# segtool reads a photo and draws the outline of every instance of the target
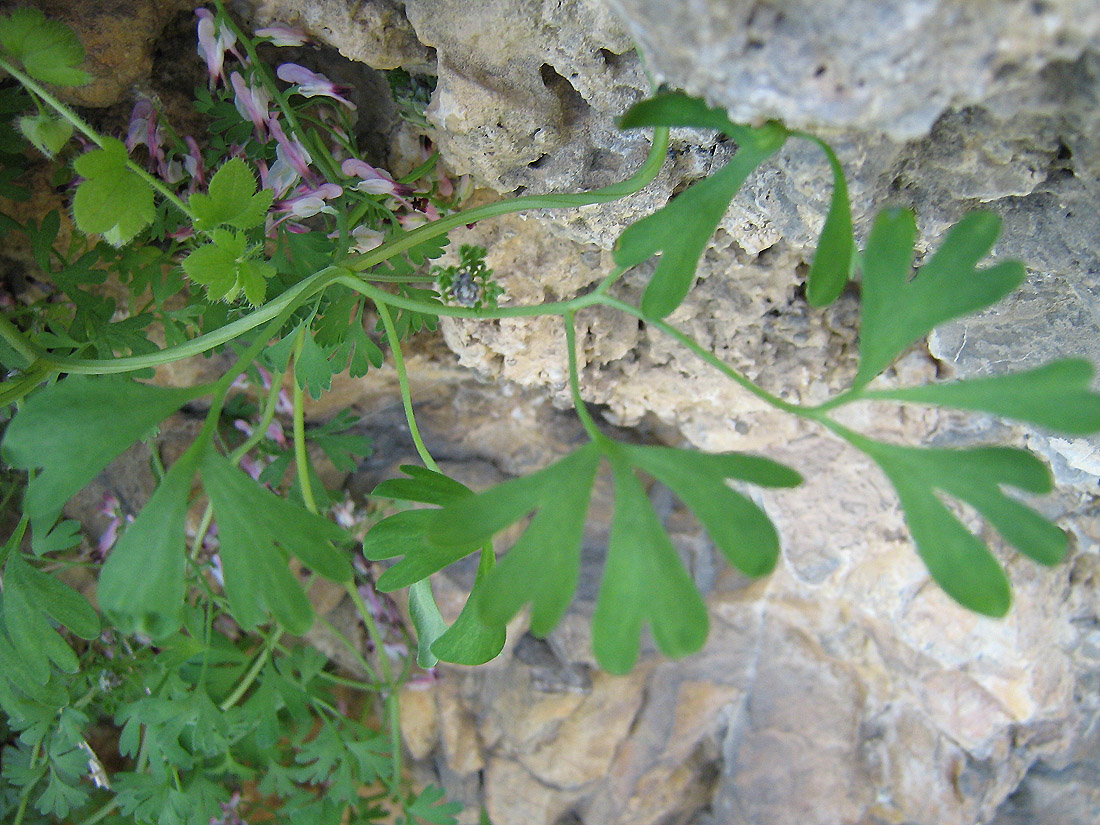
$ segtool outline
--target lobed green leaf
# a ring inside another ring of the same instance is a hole
[[[851,209],[846,179],[841,165],[835,153],[830,146],[818,138],[806,136],[825,151],[833,176],[833,190],[829,208],[807,279],[807,300],[813,307],[826,307],[838,298],[850,278],[855,250]]]
[[[892,209],[880,213],[871,232],[863,258],[862,313],[860,336],[860,365],[854,384],[855,388],[863,387],[888,366],[904,350],[943,322],[974,312],[996,302],[1019,286],[1026,274],[1021,263],[1009,260],[979,271],[975,266],[991,249],[1000,231],[1000,219],[991,212],[972,211],[952,228],[933,257],[912,278],[913,248],[917,234],[914,215],[908,210]]]
[[[637,660],[643,625],[648,624],[659,649],[669,657],[681,657],[698,651],[706,640],[709,624],[706,609],[692,580],[683,566],[633,469],[624,461],[612,458],[615,489],[614,513],[608,552],[592,622],[592,644],[597,661],[604,670],[614,674],[628,673]]]
[[[241,230],[246,230],[262,225],[272,202],[273,194],[271,190],[264,189],[257,193],[257,183],[253,172],[241,158],[231,158],[211,178],[207,194],[195,193],[189,198],[189,205],[196,216],[195,227],[200,231],[213,229],[222,225],[228,225]]]
[[[393,479],[382,482],[372,491],[372,496],[437,505],[442,507],[461,500],[472,494],[468,487],[445,475],[416,465],[402,465],[398,468],[411,478],[405,479]]]
[[[48,19],[41,10],[29,7],[20,7],[13,10],[11,14],[0,18],[0,44],[5,52],[21,62],[29,75],[42,82],[65,86],[81,86],[91,81],[91,75],[77,68],[85,60],[85,51],[74,31],[68,26],[60,22]]]
[[[87,234],[102,234],[107,241],[116,246],[121,246],[128,242],[155,219],[156,211],[152,189],[142,177],[127,168],[128,158],[124,143],[114,138],[102,138],[102,147],[78,157],[74,162],[74,169],[86,179],[78,186],[73,202],[74,217],[80,230]]]
[[[895,389],[863,393],[864,397],[934,405],[987,412],[1001,417],[1023,421],[1064,433],[1084,435],[1100,431],[1100,395],[1089,388],[1095,371],[1092,364],[1082,359],[1063,359],[1025,372],[903,389]]]
[[[781,148],[789,133],[775,122],[758,128],[733,125],[724,113],[706,107],[703,102],[678,93],[644,101],[631,109],[621,120],[622,128],[653,125],[711,128],[723,132],[738,142],[738,153],[722,170],[685,190],[657,212],[627,228],[620,237],[614,252],[615,263],[621,267],[635,266],[658,252],[662,254],[653,276],[643,295],[641,307],[646,315],[662,319],[680,305],[690,289],[698,262],[710,239],[741,185],[756,168]]]
[[[6,629],[15,653],[21,659],[28,674],[37,685],[44,686],[50,678],[49,660],[65,673],[76,673],[79,668],[79,662],[73,650],[51,625],[47,617],[66,624],[75,633],[84,638],[97,638],[99,629],[98,616],[82,596],[56,579],[31,567],[19,552],[10,554],[4,569],[4,588],[1,601]]]
[[[900,447],[853,436],[852,442],[877,462],[896,489],[917,548],[935,581],[954,599],[971,610],[990,616],[1004,616],[1012,602],[1008,579],[987,546],[968,531],[937,497],[937,491],[973,506],[1012,546],[1044,565],[1058,564],[1069,546],[1065,532],[1022,503],[1006,495],[999,487],[1006,484],[1029,493],[1048,493],[1053,487],[1049,471],[1036,457],[1025,451],[1006,447],[984,447],[959,450]]]
[[[772,572],[779,555],[779,537],[774,525],[763,511],[747,498],[726,486],[725,479],[742,479],[763,486],[795,487],[803,481],[798,473],[766,458],[736,454],[709,454],[663,447],[619,446],[634,465],[646,471],[673,490],[680,499],[690,507],[729,562],[749,576],[761,576]]]
[[[114,547],[101,572],[97,592],[101,608],[117,627],[126,633],[140,632],[155,641],[161,641],[176,632],[182,623],[186,592],[185,571],[186,518],[194,476],[206,447],[204,442],[193,446],[171,467],[145,506]]]
[[[182,389],[169,389],[116,378],[90,378],[74,374],[32,395],[7,428],[2,443],[2,456],[10,465],[26,470],[43,468],[28,484],[23,507],[32,521],[32,529],[47,531],[59,515],[64,504],[128,447],[148,434],[165,418],[186,403],[206,393],[208,389],[202,386]]]
[[[327,578],[341,582],[351,581],[352,571],[347,557],[333,546],[346,544],[352,539],[342,528],[263,489],[244,473],[216,453],[210,452],[202,460],[201,471],[204,485],[210,497],[219,528],[220,548],[226,591],[234,617],[247,630],[261,623],[269,612],[291,632],[301,636],[312,624],[313,614],[306,594],[287,566],[287,551],[308,567]]]
[[[546,469],[552,471],[537,503],[538,511],[521,537],[488,575],[485,590],[480,602],[481,617],[490,625],[505,625],[527,602],[532,604],[531,631],[538,636],[546,636],[561,619],[573,598],[578,584],[584,526],[593,483],[600,461],[600,453],[595,444],[590,444]]]
[[[50,158],[57,154],[67,143],[73,134],[73,125],[62,118],[52,117],[43,111],[39,115],[21,117],[18,121],[18,127],[21,133],[41,152]]]
[[[470,666],[480,665],[490,661],[500,654],[506,641],[506,628],[504,624],[493,624],[486,621],[480,608],[480,602],[486,591],[486,578],[493,562],[492,551],[483,549],[481,562],[473,587],[465,605],[453,624],[431,644],[431,652],[443,661]]]

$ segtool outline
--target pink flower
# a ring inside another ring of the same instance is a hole
[[[138,145],[149,145],[155,142],[157,112],[151,101],[146,98],[139,98],[135,103],[131,115],[125,142],[128,152],[132,152]]]
[[[254,34],[259,37],[268,38],[272,45],[279,47],[284,46],[300,46],[310,41],[307,33],[299,28],[283,25],[274,25],[255,30]]]
[[[207,9],[199,7],[195,12],[199,19],[198,28],[198,52],[206,62],[209,78],[209,85],[212,90],[217,81],[224,81],[224,60],[225,52],[234,48],[236,43],[236,36],[226,24],[215,25],[215,15]]]
[[[244,79],[239,72],[233,72],[230,78],[235,94],[234,104],[241,116],[250,120],[255,126],[257,139],[262,142],[266,140],[269,116],[268,108],[272,98],[267,89],[261,85],[257,86],[250,86]]]
[[[344,192],[339,185],[327,183],[312,189],[305,189],[291,198],[282,201],[274,205],[274,210],[288,212],[290,216],[301,218],[310,217],[322,212],[333,214],[335,210],[326,204],[326,200],[341,196]]]
[[[351,235],[355,239],[354,250],[359,253],[365,253],[380,246],[385,241],[385,236],[381,231],[374,230],[364,225],[352,230]]]
[[[272,136],[277,141],[277,160],[272,169],[273,174],[281,162],[307,181],[316,182],[316,178],[309,166],[312,162],[312,158],[308,151],[296,138],[292,138],[286,135],[277,118],[271,118],[268,122],[268,127]]]
[[[206,185],[205,176],[205,168],[200,148],[197,142],[192,136],[189,135],[184,138],[189,151],[183,160],[184,167],[193,180],[193,184],[201,187]]]
[[[379,170],[361,160],[350,158],[343,161],[341,170],[345,176],[361,178],[360,182],[352,188],[370,194],[378,194],[401,195],[409,194],[408,188],[397,184],[391,176],[383,170]]]
[[[335,84],[325,76],[311,71],[297,64],[291,63],[286,63],[279,66],[277,70],[277,75],[281,80],[296,85],[296,92],[306,97],[323,96],[334,99],[344,104],[353,111],[357,109],[356,105],[341,95],[350,91],[350,87]]]

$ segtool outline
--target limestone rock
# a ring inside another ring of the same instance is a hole
[[[434,63],[432,52],[417,37],[406,16],[404,3],[393,0],[366,0],[350,3],[340,0],[321,0],[302,3],[291,0],[258,0],[254,5],[254,27],[280,23],[300,26],[319,39],[335,47],[347,58],[381,70],[403,67],[413,71],[422,71],[432,68]]]
[[[83,87],[66,87],[58,92],[64,101],[80,106],[101,107],[110,106],[128,97],[132,84],[145,84],[152,70],[154,45],[165,26],[177,13],[193,8],[194,4],[185,0],[168,0],[164,2],[151,2],[147,0],[86,0],[77,4],[66,0],[35,0],[28,4],[40,8],[48,17],[64,22],[75,30],[87,53],[84,69],[93,76],[92,82]],[[0,6],[9,7],[27,4],[4,1]]]

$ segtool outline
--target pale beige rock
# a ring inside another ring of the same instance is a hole
[[[401,733],[404,746],[413,759],[423,759],[429,756],[438,743],[440,723],[434,690],[417,687],[406,687],[401,690],[399,699],[401,712]]]

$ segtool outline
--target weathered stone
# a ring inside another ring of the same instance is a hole
[[[48,17],[65,23],[74,29],[87,54],[83,68],[92,75],[92,81],[84,86],[58,89],[59,96],[67,102],[80,106],[103,107],[110,106],[128,97],[133,84],[145,85],[152,71],[154,46],[166,24],[179,12],[195,6],[187,0],[167,0],[163,3],[144,0],[85,0],[77,4],[68,0],[33,0],[29,3],[4,1],[0,6],[2,10],[19,5],[30,5],[41,9]]]
[[[255,27],[280,23],[300,26],[319,39],[335,47],[347,58],[378,69],[406,68],[413,71],[423,71],[433,68],[434,60],[431,50],[423,44],[411,27],[405,13],[405,4],[394,0],[367,0],[351,3],[340,0],[302,3],[289,0],[261,0],[253,4]]]

